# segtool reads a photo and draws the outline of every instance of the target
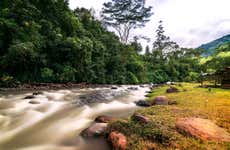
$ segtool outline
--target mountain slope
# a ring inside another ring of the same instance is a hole
[[[230,42],[230,34],[225,36],[224,36],[220,38],[206,44],[201,45],[199,48],[201,48],[205,50],[204,55],[208,56],[214,53],[216,48],[217,48],[222,45],[227,43]]]

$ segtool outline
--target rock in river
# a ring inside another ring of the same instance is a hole
[[[33,95],[28,95],[30,96],[27,96],[23,99],[34,99],[36,97]]]
[[[40,102],[38,101],[32,100],[28,102],[31,104],[40,104]]]
[[[95,120],[95,122],[100,123],[107,123],[117,120],[116,118],[109,116],[98,116]]]
[[[137,106],[146,107],[150,107],[151,105],[151,103],[145,100],[140,100],[136,102],[135,102]]]
[[[115,132],[111,132],[109,135],[109,136],[108,140],[112,143],[113,148],[116,150],[125,150],[127,146],[127,139],[125,135],[121,133],[117,132],[113,131]]]
[[[44,93],[40,91],[37,92],[34,92],[33,95],[42,95]]]
[[[88,128],[83,131],[82,134],[84,137],[88,137],[99,136],[104,134],[107,128],[108,123],[107,125],[107,123],[95,123]]]
[[[133,91],[138,90],[138,87],[129,87],[126,89],[131,90],[135,90]]]
[[[185,133],[189,135],[200,139],[205,141],[209,141],[226,142],[230,142],[230,137],[229,133],[222,128],[218,126],[211,121],[207,119],[197,118],[181,118],[176,121],[176,127],[179,132]]]
[[[114,86],[112,86],[111,89],[118,89],[118,87]]]

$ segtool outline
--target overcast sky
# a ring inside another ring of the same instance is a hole
[[[230,34],[230,0],[146,0],[146,5],[152,6],[154,14],[151,18],[151,20],[145,27],[141,29],[136,30],[131,34],[139,35],[143,35],[147,36],[152,39],[156,38],[155,37],[155,31],[158,25],[159,20],[163,20],[163,24],[166,32],[166,35],[170,36],[171,40],[177,42],[180,46],[185,47],[196,47],[225,35]],[[110,0],[70,0],[70,8],[73,9],[77,7],[94,8],[98,13],[101,9],[103,3]]]

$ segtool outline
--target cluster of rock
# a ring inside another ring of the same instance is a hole
[[[116,90],[118,88],[116,87],[110,87],[114,89],[114,90],[104,89],[106,90],[99,90],[89,93],[88,93],[84,95],[79,95],[73,103],[77,106],[89,105],[92,104],[97,103],[108,102],[112,101],[114,97],[119,97],[124,95],[128,92],[120,90]]]
[[[32,104],[40,104],[40,102],[32,99],[35,99],[37,95],[41,95],[44,93],[40,91],[39,91],[37,92],[32,93],[32,95],[29,95],[23,98],[26,99],[30,100],[29,103]]]
[[[82,131],[81,135],[86,138],[90,138],[99,136],[103,136],[106,137],[108,123],[110,123],[117,120],[116,118],[109,116],[100,116],[96,118],[94,123],[88,128],[83,131]],[[117,150],[125,150],[127,147],[128,143],[127,138],[124,134],[117,131],[113,131],[109,133],[108,132],[108,137],[107,139],[110,144],[111,142],[112,147]],[[140,114],[134,114],[132,117],[132,119],[136,121],[141,123],[145,123],[145,124],[150,122],[150,119],[147,117]]]
[[[110,116],[100,116],[96,118],[94,123],[88,128],[86,129],[82,132],[82,136],[86,138],[90,138],[98,136],[106,136],[107,129],[108,123],[112,122],[117,120],[118,119]],[[127,146],[127,140],[126,136],[122,133],[115,131],[114,131],[110,133],[109,132],[107,140],[111,143],[113,148],[119,150],[125,150]]]
[[[176,101],[170,100],[165,96],[158,96],[156,97],[152,101],[140,100],[135,102],[137,106],[145,107],[149,107],[155,105],[176,105],[177,103]],[[169,86],[171,87],[167,89],[166,92],[167,93],[175,93],[180,91],[175,87],[171,86]],[[150,97],[149,93],[150,94],[153,92],[150,91],[146,92],[148,93],[145,97]]]
[[[169,99],[165,96],[159,96],[155,97],[152,101],[148,101],[142,100],[135,102],[137,106],[145,107],[149,107],[155,105],[163,105],[176,104],[176,102],[174,101],[169,101]]]

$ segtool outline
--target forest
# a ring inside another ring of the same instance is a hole
[[[5,0],[1,0],[0,5],[0,85],[3,86],[13,87],[23,83],[64,83],[71,82],[78,83],[117,84],[160,83],[171,81],[199,81],[201,72],[214,72],[225,68],[230,65],[230,43],[222,45],[210,56],[203,56],[204,49],[194,49],[182,48],[165,35],[162,21],[159,22],[159,26],[156,32],[152,31],[156,37],[156,41],[146,48],[142,48],[136,37],[129,41],[116,35],[115,32],[108,31],[107,24],[95,17],[91,10],[80,8],[73,10],[69,8],[68,0]],[[141,27],[147,20],[146,18],[150,16],[150,8],[145,8],[147,15],[141,24],[134,24]],[[108,10],[104,9],[104,14],[108,13]]]

